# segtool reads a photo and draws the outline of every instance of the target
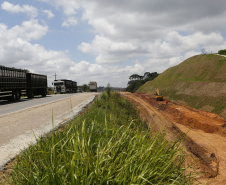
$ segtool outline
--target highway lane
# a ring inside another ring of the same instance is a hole
[[[33,99],[23,98],[19,101],[15,102],[1,101],[0,99],[0,116],[3,115],[19,111],[25,109],[40,105],[57,101],[70,97],[74,96],[78,96],[82,94],[80,93],[72,94],[64,94],[48,95],[45,97],[37,96],[34,98]],[[86,93],[81,93],[84,94]]]

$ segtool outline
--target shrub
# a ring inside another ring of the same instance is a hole
[[[225,55],[226,55],[226,49],[222,50],[220,50],[219,49],[218,54]]]

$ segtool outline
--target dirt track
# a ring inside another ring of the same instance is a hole
[[[129,93],[123,93],[121,94],[133,102],[134,105],[140,110],[140,114],[143,119],[147,120],[149,124],[157,130],[163,130],[166,134],[166,138],[171,141],[175,141],[179,137],[183,137],[184,133],[187,134],[182,147],[184,149],[186,156],[186,165],[190,166],[187,171],[188,173],[192,171],[201,172],[197,179],[200,182],[204,184],[213,184],[220,185],[226,184],[226,120],[214,114],[203,111],[193,109],[189,107],[170,102],[167,105],[165,101],[156,101],[153,95],[149,95],[142,93],[137,93],[133,94]]]

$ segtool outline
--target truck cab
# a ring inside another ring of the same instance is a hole
[[[92,80],[89,84],[90,92],[97,92],[97,82],[93,81]]]
[[[65,82],[60,80],[55,80],[53,83],[54,87],[54,91],[55,95],[57,93],[66,93]]]

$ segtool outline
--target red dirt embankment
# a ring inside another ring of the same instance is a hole
[[[215,114],[194,109],[187,106],[181,105],[175,103],[163,101],[156,101],[153,95],[142,93],[122,93],[122,95],[129,99],[140,110],[140,114],[143,119],[147,120],[149,124],[158,130],[163,130],[166,134],[166,139],[174,141],[176,139],[186,134],[182,147],[184,150],[187,158],[186,163],[187,166],[193,166],[188,169],[188,173],[194,171],[200,173],[197,179],[200,182],[204,184],[226,184],[226,120]]]

